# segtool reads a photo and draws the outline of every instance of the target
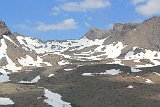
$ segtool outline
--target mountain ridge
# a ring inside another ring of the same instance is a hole
[[[148,19],[141,23],[127,23],[123,24],[121,23],[117,23],[114,25],[112,30],[105,30],[94,28],[92,29],[88,32],[81,38],[76,40],[63,40],[61,41],[57,40],[53,40],[47,41],[45,42],[35,38],[24,36],[18,33],[11,33],[13,34],[8,33],[5,36],[5,32],[10,32],[10,31],[7,27],[4,22],[1,21],[1,27],[0,31],[3,32],[2,34],[1,41],[3,38],[5,42],[4,47],[7,43],[7,55],[18,65],[19,65],[17,60],[19,60],[25,58],[29,58],[28,55],[35,60],[41,56],[43,60],[43,55],[48,54],[58,55],[59,56],[63,58],[61,59],[74,60],[80,60],[78,61],[87,60],[101,60],[111,58],[120,58],[125,59],[125,56],[134,51],[135,51],[132,58],[140,58],[137,56],[135,56],[135,52],[137,55],[143,53],[143,57],[141,56],[143,58],[148,58],[145,56],[147,52],[151,51],[152,60],[154,58],[158,58],[158,56],[160,48],[160,42],[159,44],[160,36],[160,17],[154,17],[149,19]],[[14,55],[13,55],[9,53],[14,53],[12,52],[18,53]],[[7,62],[6,61],[2,56],[3,62]],[[157,57],[154,57],[154,54],[157,54]],[[49,62],[53,64],[53,61]]]
[[[137,56],[135,56],[143,53],[142,58],[146,58],[147,59],[146,55],[147,53],[145,52],[151,52],[152,59],[154,58],[158,58],[160,47],[160,42],[159,44],[160,38],[160,17],[153,17],[149,19],[148,19],[141,23],[115,23],[112,30],[104,30],[96,28],[93,28],[85,34],[82,38],[75,40],[63,40],[61,41],[57,40],[43,41],[35,38],[24,36],[18,33],[12,33],[3,21],[1,21],[0,27],[1,37],[0,41],[1,40],[0,44],[4,46],[6,46],[6,50],[5,50],[1,47],[4,51],[3,55],[4,54],[9,56],[7,56],[1,55],[1,61],[5,63],[6,63],[7,58],[11,58],[12,63],[16,62],[15,63],[14,66],[19,66],[21,65],[19,61],[21,61],[21,59],[29,58],[33,58],[33,62],[39,59],[41,59],[41,64],[43,61],[43,56],[46,54],[50,54],[57,55],[63,58],[60,59],[71,60],[78,60],[80,61],[85,60],[83,61],[92,60],[101,60],[111,58],[120,58],[125,59],[128,54],[129,53],[133,52],[132,57],[130,58],[140,58]],[[30,62],[31,66],[34,63]],[[48,58],[45,60],[49,60],[49,56]],[[54,61],[49,62],[48,64],[53,62]],[[17,53],[15,54],[10,54],[12,53]],[[25,64],[29,66],[30,64]]]
[[[58,103],[57,107],[106,107],[106,105],[112,107],[131,107],[135,106],[142,107],[159,107],[160,103],[159,97],[160,89],[159,85],[160,81],[159,77],[160,75],[160,53],[159,49],[160,27],[160,17],[155,17],[138,24],[134,24],[126,23],[127,24],[116,23],[112,30],[105,30],[94,28],[89,31],[82,38],[75,40],[66,40],[60,41],[56,40],[44,41],[34,38],[25,36],[18,33],[10,33],[10,31],[7,27],[4,22],[1,22],[0,33],[1,31],[0,46],[0,103],[1,101],[1,96],[7,98],[12,101],[10,107],[31,107],[35,106],[40,107],[47,107]]]

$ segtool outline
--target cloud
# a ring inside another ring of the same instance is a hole
[[[137,12],[145,16],[148,16],[160,14],[160,8],[159,3],[160,5],[160,0],[133,0],[133,3],[135,6],[136,13]]]
[[[84,12],[89,10],[100,9],[105,8],[110,6],[112,4],[107,0],[83,0],[80,2],[67,2],[61,5],[57,6],[54,7],[53,12],[53,13],[56,12],[56,14],[58,10],[58,13],[61,9],[63,11],[67,11],[71,12],[76,11],[77,12],[78,11],[79,12],[83,11]]]
[[[87,22],[84,23],[86,27],[91,27],[91,25]]]
[[[41,22],[41,24],[40,22],[36,28],[36,30],[41,31],[45,31],[43,32],[47,31],[60,30],[65,30],[76,29],[78,27],[74,19],[71,18],[67,19],[66,19],[61,22],[62,23],[54,24],[46,24]]]
[[[17,24],[12,26],[14,27],[14,28],[26,30],[30,28],[27,24]]]
[[[134,0],[132,1],[134,5],[136,5],[140,3],[143,3],[147,0]]]
[[[59,14],[60,13],[60,9],[59,8],[55,6],[55,7],[52,8],[51,16],[52,15],[54,15],[55,16]]]

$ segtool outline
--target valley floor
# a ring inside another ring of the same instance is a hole
[[[1,105],[0,107],[55,107],[97,107],[151,107],[151,106],[155,107],[159,107],[160,103],[160,81],[159,66],[150,68],[143,68],[141,72],[131,72],[131,68],[126,66],[115,65],[109,64],[95,64],[91,65],[85,65],[77,67],[69,65],[56,70],[55,75],[49,75],[52,77],[45,77],[40,79],[35,83],[18,83],[15,79],[7,83],[0,83],[0,94],[1,98],[9,98],[15,103],[8,105]],[[104,74],[105,70],[112,70],[114,69],[119,69],[119,71],[123,71],[116,74]],[[33,69],[32,73],[38,71],[39,73],[43,71],[43,70],[48,71],[44,68],[37,68]],[[47,96],[46,92],[48,92],[51,96]],[[26,73],[24,74],[18,74],[23,77]],[[13,75],[9,76],[12,78],[17,75]],[[60,105],[55,105],[58,101]],[[90,75],[82,75],[87,73]],[[42,74],[38,74],[39,75],[42,77]]]

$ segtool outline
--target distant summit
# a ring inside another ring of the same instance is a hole
[[[148,19],[141,23],[115,23],[112,30],[107,30],[95,29],[97,28],[92,29],[87,33],[86,33],[85,37],[92,40],[99,39],[103,39],[107,38],[104,44],[110,44],[117,41],[121,42],[125,45],[127,45],[127,50],[135,46],[141,47],[142,48],[154,50],[159,51],[160,49],[160,17],[153,17],[149,19]]]
[[[107,32],[101,29],[95,28],[91,28],[84,36],[88,38],[89,39],[94,40],[95,39],[102,38],[106,33]]]

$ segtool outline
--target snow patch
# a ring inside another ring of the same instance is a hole
[[[45,101],[43,102],[47,103],[47,104],[52,106],[53,107],[71,107],[71,103],[65,102],[61,99],[62,97],[62,96],[56,93],[54,93],[48,90],[49,89],[44,89],[45,93],[44,91],[44,96],[47,98],[43,100]]]
[[[94,76],[94,73],[83,73],[82,76]]]
[[[137,72],[141,72],[142,70],[132,67],[131,68],[131,72],[135,72],[133,73]]]
[[[13,105],[15,103],[9,98],[4,98],[0,97],[0,105]]]
[[[131,85],[130,85],[126,88],[132,89],[133,88],[135,87]]]
[[[62,60],[57,63],[60,65],[60,66],[70,64],[69,62],[65,60]]]
[[[160,76],[160,74],[156,72],[152,72],[155,74],[159,76]]]
[[[56,74],[49,74],[48,78],[49,77],[51,77],[55,75]]]
[[[114,69],[109,69],[111,70],[106,70],[106,72],[96,73],[84,73],[81,75],[85,76],[89,76],[102,75],[116,75],[120,73],[122,73],[122,70],[121,72],[118,68],[118,70]]]
[[[108,45],[103,45],[96,48],[95,51],[96,52],[105,52],[105,54],[101,54],[100,56],[104,56],[103,55],[107,56],[107,58],[116,58],[121,54],[121,50],[125,47],[127,46],[123,46],[122,42],[116,42],[118,43],[113,42],[115,43]],[[102,48],[106,48],[105,49],[102,51]]]
[[[125,59],[155,59],[160,58],[160,52],[148,50],[146,49],[135,47],[133,47],[133,50],[128,52],[125,56]],[[136,51],[136,49],[140,49],[146,51],[144,52],[140,52],[136,54],[134,54],[134,51]]]
[[[8,74],[10,74],[10,73],[5,71],[4,69],[0,68],[0,83],[2,83],[10,81]]]
[[[16,64],[14,63],[13,62],[8,56],[7,53],[7,46],[4,39],[1,39],[1,44],[0,51],[1,49],[0,56],[0,60],[4,57],[5,57],[8,63],[7,65],[2,67],[3,69],[7,69],[13,71],[13,72],[17,72],[17,70],[21,70],[23,68],[19,67],[16,67]]]
[[[32,50],[29,51],[35,50],[37,54],[38,53],[53,52],[64,52],[66,50],[70,48],[74,48],[73,52],[75,50],[79,50],[85,48],[85,47],[89,47],[93,45],[102,45],[105,39],[99,40],[100,39],[93,40],[95,41],[87,39],[86,37],[82,38],[79,40],[68,40],[64,42],[56,41],[50,41],[45,44],[36,39],[30,38],[32,37],[27,37],[17,36],[17,39],[21,45],[22,45],[25,50],[27,46],[28,48]],[[80,48],[75,48],[75,47],[79,47]]]
[[[41,64],[46,64],[48,66],[53,66],[51,64],[47,62],[43,62],[43,59],[38,56],[37,55],[37,60],[35,61],[31,56],[27,55],[26,54],[26,58],[24,58],[18,59],[18,61],[23,67],[26,66],[32,66],[41,67]]]
[[[63,69],[66,71],[70,71],[75,69],[73,68],[69,68],[67,69]]]
[[[14,41],[10,39],[12,38],[7,37],[9,36],[3,35],[4,38],[9,40],[11,42],[18,47],[20,47],[14,42],[12,42]]]
[[[118,68],[118,70],[114,69],[109,69],[111,70],[105,70],[107,71],[103,74],[115,75],[116,75],[123,72],[124,71],[120,71]]]
[[[154,84],[155,83],[150,80],[151,79],[146,79],[146,81],[145,82],[150,84]]]

